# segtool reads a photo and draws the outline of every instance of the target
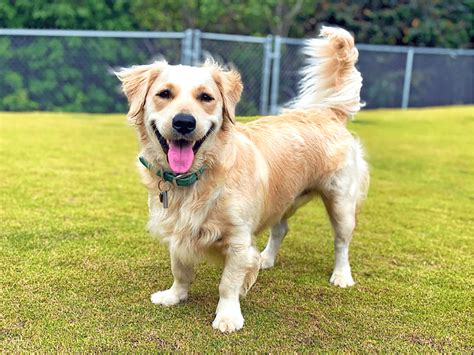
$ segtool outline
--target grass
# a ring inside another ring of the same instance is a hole
[[[297,213],[290,223],[290,233],[284,243],[275,268],[261,272],[258,281],[241,305],[246,322],[243,331],[224,336],[212,329],[211,323],[218,298],[219,269],[205,263],[200,267],[188,301],[174,308],[163,308],[150,304],[149,295],[170,285],[172,280],[166,247],[144,232],[147,215],[146,191],[140,184],[135,170],[136,140],[133,130],[126,127],[123,115],[62,114],[58,113],[0,113],[0,174],[1,294],[1,347],[3,351],[48,351],[127,352],[160,350],[198,351],[254,351],[277,352],[313,350],[337,351],[473,351],[473,336],[474,164],[474,106],[425,109],[364,111],[349,128],[360,136],[367,149],[372,178],[369,196],[359,217],[359,224],[351,249],[353,271],[357,284],[352,289],[339,289],[329,285],[333,256],[329,224],[319,201],[312,202]],[[267,236],[259,236],[258,245],[263,248]]]

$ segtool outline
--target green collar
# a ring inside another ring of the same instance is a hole
[[[195,172],[186,174],[175,174],[172,172],[161,170],[157,170],[155,174],[162,178],[166,181],[173,183],[175,185],[184,187],[189,186],[193,184],[198,180],[205,170],[205,166],[203,166]],[[143,156],[139,156],[139,160],[143,166],[152,171],[152,166]]]

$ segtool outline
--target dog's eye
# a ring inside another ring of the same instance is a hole
[[[208,94],[206,93],[201,93],[198,98],[200,101],[209,102],[213,101],[215,99]]]
[[[158,96],[164,99],[168,99],[171,98],[171,91],[167,89],[165,90],[164,90],[158,93],[157,96]]]

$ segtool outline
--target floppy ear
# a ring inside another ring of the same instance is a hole
[[[151,85],[156,79],[163,68],[166,64],[166,62],[155,62],[155,63],[148,65],[133,66],[129,68],[124,68],[114,74],[122,81],[122,89],[128,99],[129,105],[129,111],[127,115],[130,123],[137,125],[141,124],[143,121],[143,111],[145,100]]]
[[[213,77],[221,93],[223,100],[223,117],[228,119],[230,122],[235,123],[235,109],[237,104],[240,100],[241,95],[243,87],[240,74],[234,70],[225,71],[215,63],[206,62],[206,65],[211,66],[213,70]]]

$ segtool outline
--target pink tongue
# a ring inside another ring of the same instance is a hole
[[[169,143],[168,158],[169,165],[174,173],[180,174],[188,172],[191,167],[193,163],[194,157],[194,153],[192,149],[192,143],[187,144],[179,144],[181,143],[170,141]]]

